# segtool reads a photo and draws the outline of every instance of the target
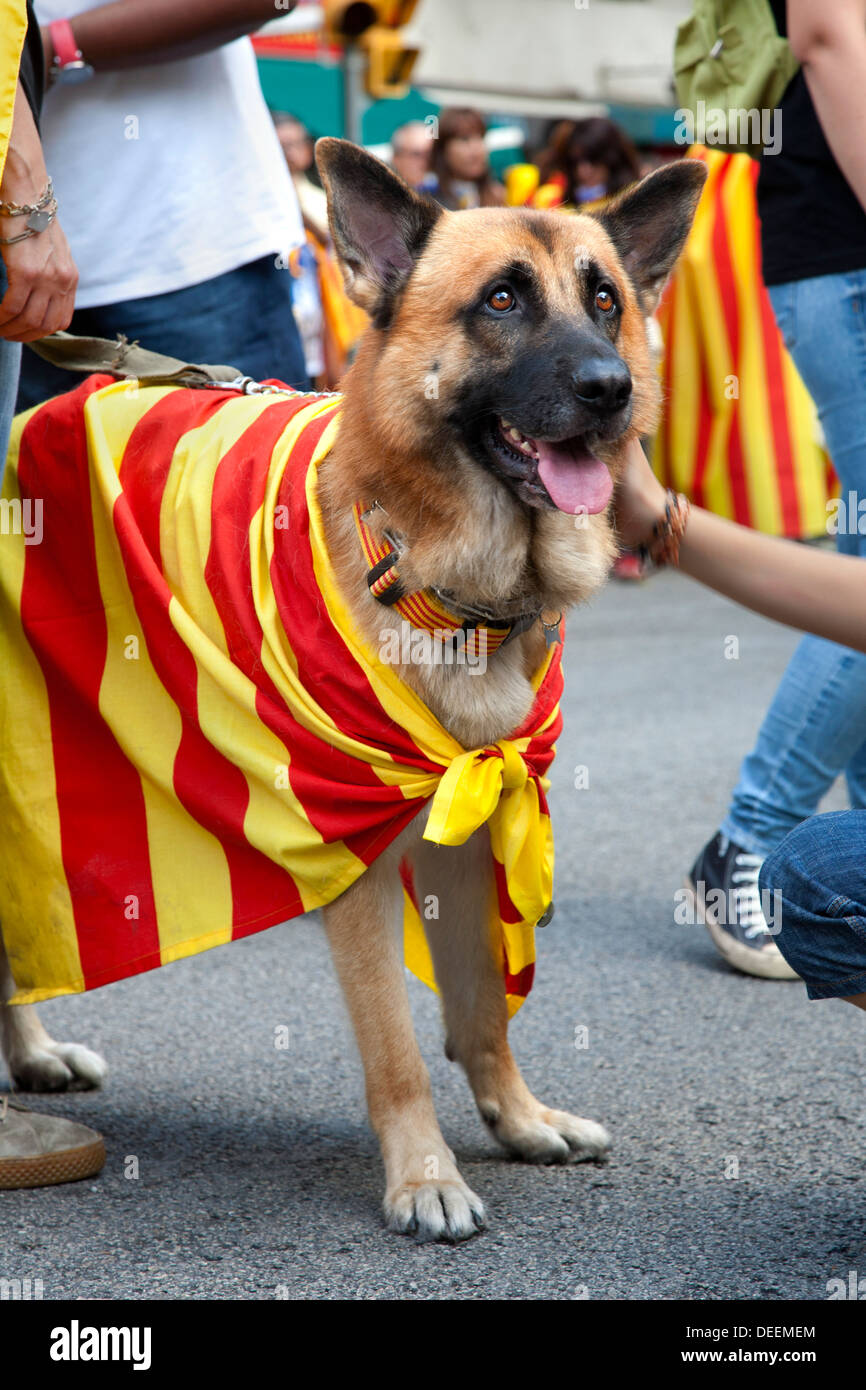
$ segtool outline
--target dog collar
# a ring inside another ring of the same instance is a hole
[[[353,512],[357,532],[368,564],[367,583],[371,594],[377,601],[399,613],[402,618],[414,627],[443,638],[443,634],[450,634],[474,632],[476,649],[482,646],[488,656],[541,619],[548,646],[561,640],[560,627],[562,614],[552,614],[539,609],[528,610],[514,618],[499,617],[480,607],[457,605],[447,592],[434,587],[408,592],[400,578],[397,566],[400,556],[400,547],[394,536],[386,530],[381,541],[375,538],[365,519],[382,504],[375,501],[370,505],[356,502]]]

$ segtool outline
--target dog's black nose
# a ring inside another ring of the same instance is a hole
[[[624,362],[601,359],[596,359],[582,362],[572,375],[572,381],[575,392],[580,401],[596,410],[611,414],[623,408],[628,402],[632,389],[632,382],[629,370]]]

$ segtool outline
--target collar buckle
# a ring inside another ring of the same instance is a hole
[[[356,527],[368,565],[367,582],[371,595],[380,603],[395,610],[414,627],[441,635],[449,633],[453,641],[458,631],[484,633],[487,652],[491,654],[528,629],[541,617],[548,647],[559,640],[559,626],[562,615],[545,614],[539,609],[527,611],[514,618],[495,615],[484,607],[457,603],[449,592],[435,587],[408,593],[400,578],[397,567],[403,551],[399,538],[390,530],[383,530],[381,541],[374,538],[367,520],[377,509],[388,515],[378,498],[368,506],[357,502],[353,510]]]

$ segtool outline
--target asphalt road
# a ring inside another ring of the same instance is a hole
[[[418,1246],[381,1228],[381,1162],[365,1117],[360,1066],[319,924],[311,917],[95,993],[42,1007],[53,1035],[99,1048],[112,1066],[104,1092],[38,1099],[40,1107],[86,1121],[104,1132],[109,1157],[100,1179],[67,1187],[0,1194],[0,1277],[43,1279],[44,1298],[351,1298],[825,1299],[827,1280],[865,1270],[863,1018],[841,1002],[808,1003],[800,983],[768,982],[733,974],[716,955],[703,927],[673,924],[673,896],[695,852],[719,824],[738,766],[797,637],[665,573],[642,587],[613,585],[569,626],[565,720],[551,793],[558,849],[556,920],[540,934],[537,985],[512,1027],[512,1042],[530,1086],[547,1101],[605,1122],[615,1141],[609,1164],[536,1169],[501,1156],[474,1111],[465,1079],[443,1056],[436,998],[413,979],[410,988],[421,1046],[430,1066],[442,1128],[470,1185],[485,1201],[491,1228],[463,1246]],[[739,637],[739,659],[725,659],[725,638]],[[576,766],[588,768],[589,788],[574,789]],[[288,1049],[275,1048],[275,1029],[288,1027]],[[575,1048],[575,1028],[585,1028],[588,1047]],[[838,786],[827,807],[845,805]]]

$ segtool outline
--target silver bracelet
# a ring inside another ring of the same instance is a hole
[[[11,245],[38,234],[45,230],[56,217],[58,205],[54,193],[52,181],[49,177],[46,188],[36,204],[17,204],[10,202],[0,202],[0,215],[10,217],[26,217],[26,230],[16,236],[0,239],[0,245]]]
[[[45,190],[36,204],[17,204],[10,202],[0,202],[0,215],[13,217],[31,214],[41,211],[54,201],[53,181],[49,177]]]
[[[19,234],[11,237],[0,238],[0,245],[11,245],[22,241],[43,232],[55,220],[57,213],[57,204],[55,200],[51,206],[40,209],[29,216],[26,226],[26,230]]]

